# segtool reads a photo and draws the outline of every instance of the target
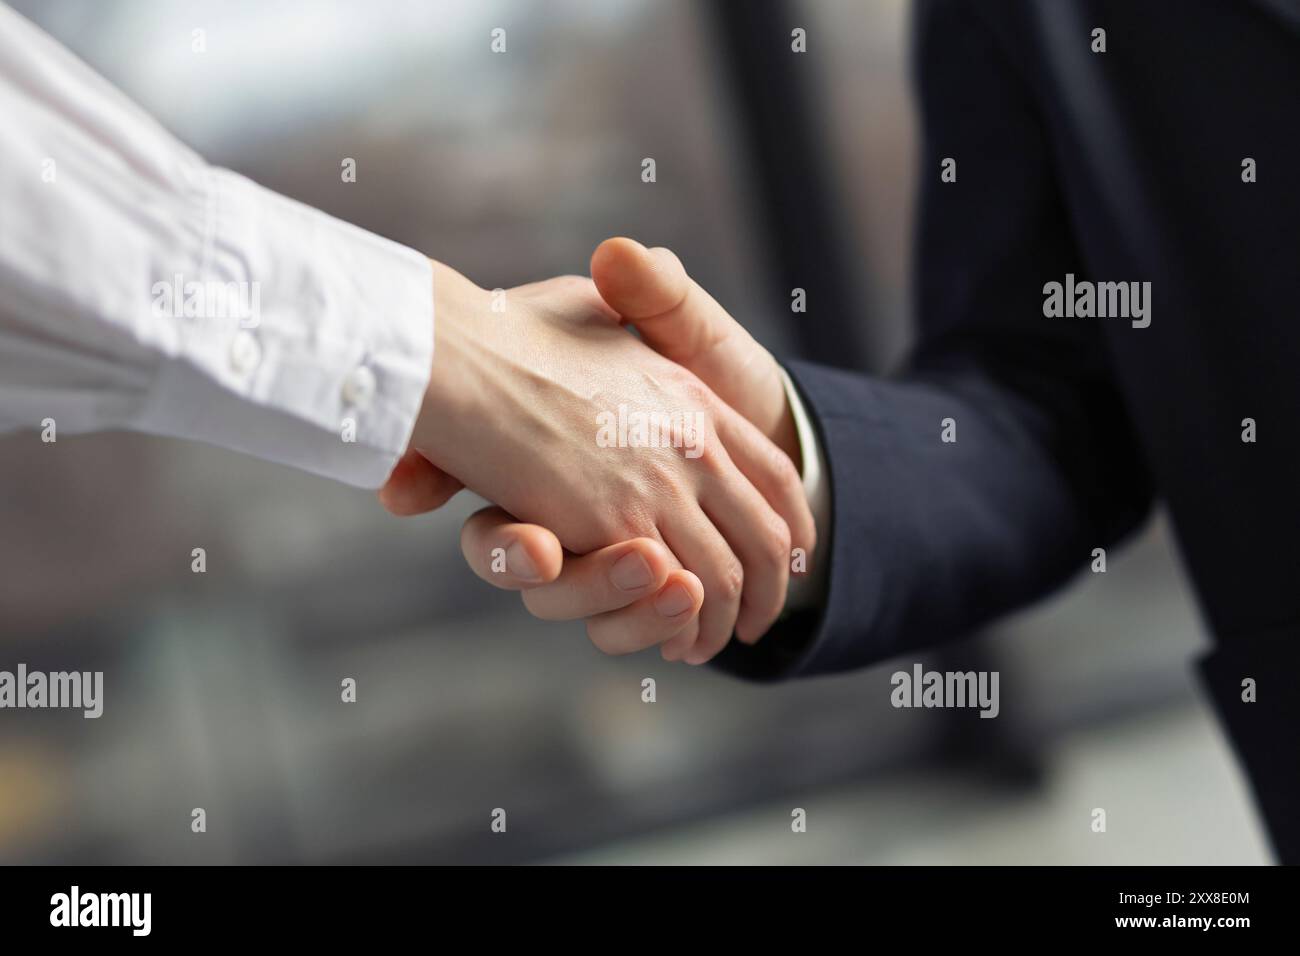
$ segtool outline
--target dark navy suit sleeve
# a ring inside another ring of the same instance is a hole
[[[1016,37],[984,19],[976,3],[938,0],[918,4],[915,26],[922,118],[921,192],[916,264],[919,339],[904,373],[890,380],[793,361],[788,367],[815,421],[830,468],[833,527],[821,530],[818,560],[829,562],[829,588],[823,608],[787,619],[752,648],[733,641],[717,662],[720,667],[751,678],[767,679],[844,670],[959,636],[1045,594],[1137,526],[1151,507],[1151,482],[1112,374],[1100,320],[1043,317],[1043,284],[1088,272],[1077,251],[1057,180],[1048,126],[1022,73]],[[956,182],[941,182],[941,163],[956,160]],[[943,442],[944,420],[951,419],[956,441]]]

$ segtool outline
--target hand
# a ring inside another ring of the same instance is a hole
[[[638,536],[665,546],[698,576],[705,598],[700,614],[676,637],[687,660],[702,662],[720,650],[734,629],[742,639],[754,640],[768,628],[784,604],[791,543],[790,527],[767,501],[792,518],[803,541],[812,525],[793,466],[756,428],[723,403],[691,373],[651,351],[622,329],[589,280],[563,277],[505,292],[503,311],[493,311],[494,296],[448,268],[434,264],[437,308],[435,364],[426,401],[407,454],[381,496],[391,510],[406,511],[445,499],[458,480],[526,520],[546,522],[564,547],[582,554]],[[597,442],[599,415],[616,416],[621,408],[664,415],[700,412],[695,433],[674,434],[678,448],[607,448]],[[541,580],[538,566],[525,547],[515,553],[529,562],[517,568],[523,578]],[[413,477],[430,479],[422,493],[401,489]],[[434,463],[440,471],[426,468],[419,459]]]
[[[693,573],[679,568],[671,553],[659,542],[644,537],[603,548],[586,555],[565,555],[553,533],[539,526],[519,523],[497,506],[481,510],[466,521],[461,535],[462,551],[469,566],[485,581],[504,590],[521,590],[526,608],[540,620],[586,620],[588,636],[596,647],[607,654],[627,654],[662,644],[680,633],[696,618],[704,599],[703,585]],[[536,573],[523,577],[511,571],[512,556],[522,554]],[[494,570],[491,555],[507,555],[506,571]]]
[[[629,238],[606,239],[595,251],[590,264],[592,277],[603,300],[627,324],[635,326],[643,341],[666,358],[693,372],[721,399],[747,419],[788,456],[798,471],[801,466],[799,442],[779,363],[689,275],[676,255],[666,248],[649,249]]]

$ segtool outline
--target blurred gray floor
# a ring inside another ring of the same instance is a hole
[[[1088,728],[1063,739],[1050,758],[1050,784],[1040,792],[1010,794],[1001,788],[981,787],[965,776],[938,772],[892,772],[870,782],[811,794],[800,804],[807,812],[807,832],[791,833],[791,802],[771,803],[690,826],[671,828],[640,839],[616,842],[595,851],[559,857],[546,862],[573,864],[699,865],[1014,864],[1242,865],[1271,863],[1270,853],[1218,730],[1199,707],[1179,705],[1121,722]],[[1109,807],[1105,834],[1091,831],[1093,808]]]

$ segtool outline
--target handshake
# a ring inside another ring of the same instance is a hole
[[[782,611],[792,570],[810,568],[817,534],[800,476],[799,441],[782,371],[773,357],[688,276],[676,255],[622,238],[604,241],[591,258],[591,279],[565,276],[497,292],[481,289],[453,270],[434,261],[435,343],[432,376],[407,450],[378,494],[391,513],[409,516],[438,508],[463,486],[496,503],[467,520],[461,538],[464,557],[478,576],[503,589],[521,591],[528,611],[545,620],[586,619],[589,639],[603,652],[622,655],[658,645],[665,660],[701,664],[713,658],[733,636],[750,645],[763,637]]]

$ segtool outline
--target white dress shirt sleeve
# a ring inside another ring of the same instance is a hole
[[[408,442],[431,371],[433,343],[433,273],[421,254],[260,187],[231,171],[211,167],[74,55],[0,3],[0,411],[0,430],[43,427],[52,419],[59,434],[122,428],[204,441],[365,487],[381,485]]]

